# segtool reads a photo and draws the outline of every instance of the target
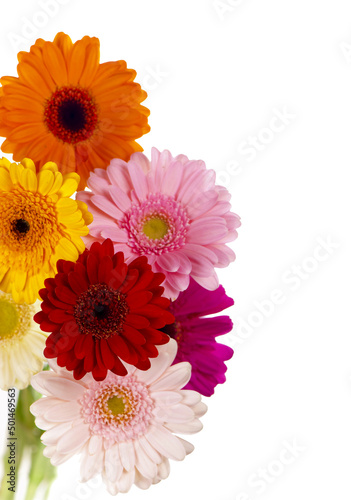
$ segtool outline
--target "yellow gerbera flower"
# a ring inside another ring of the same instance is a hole
[[[0,389],[5,390],[14,387],[19,389],[23,389],[28,386],[32,375],[42,370],[44,361],[43,351],[45,344],[47,334],[41,331],[39,327],[33,320],[33,315],[40,310],[40,302],[31,305],[27,304],[19,304],[15,303],[10,294],[6,294],[0,291]]]
[[[30,157],[41,165],[50,160],[57,163],[62,173],[77,172],[81,177],[79,189],[84,189],[91,170],[95,168],[106,168],[112,158],[119,158],[127,161],[133,152],[142,150],[141,146],[134,140],[150,130],[147,120],[150,111],[140,104],[147,95],[134,80],[136,73],[133,69],[127,69],[125,61],[110,62],[99,64],[100,52],[99,39],[86,36],[73,44],[69,36],[59,32],[52,43],[38,39],[29,52],[19,52],[18,77],[4,77],[0,79],[0,135],[7,138],[2,145],[2,151],[13,154],[14,161],[19,161],[24,157]]]
[[[56,275],[56,260],[63,259],[75,261],[86,248],[81,238],[89,233],[87,225],[93,220],[84,203],[69,198],[77,189],[80,177],[75,173],[63,175],[59,172],[56,164],[52,162],[46,163],[37,173],[33,160],[25,159],[20,164],[12,163],[3,157],[0,161],[0,290],[12,294],[15,302],[32,304],[39,297],[38,292],[43,286],[45,278]]]

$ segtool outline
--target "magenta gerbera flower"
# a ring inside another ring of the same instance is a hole
[[[221,316],[207,317],[208,316],[220,312],[234,304],[234,300],[227,296],[222,285],[214,291],[206,290],[191,279],[187,290],[180,293],[177,299],[171,303],[170,310],[175,317],[175,324],[165,326],[162,330],[176,340],[178,344],[177,355],[174,362],[188,361],[192,366],[192,376],[185,389],[195,390],[205,396],[211,396],[216,386],[225,382],[225,373],[227,368],[224,362],[230,359],[233,355],[233,349],[216,341],[216,337],[231,332],[233,325],[231,319],[227,316]]]
[[[87,203],[95,219],[90,226],[90,234],[86,240],[88,244],[95,240],[101,241],[110,237],[114,244],[115,251],[123,251],[127,262],[141,255],[146,255],[154,272],[163,272],[166,277],[164,284],[166,297],[175,299],[179,293],[188,287],[190,276],[198,283],[209,290],[215,290],[219,284],[214,267],[225,267],[235,259],[235,253],[226,245],[237,237],[237,229],[240,225],[240,218],[230,211],[230,195],[227,189],[215,184],[215,171],[207,169],[203,161],[192,161],[182,154],[173,158],[169,151],[160,152],[154,148],[150,162],[142,153],[134,153],[128,163],[117,159],[112,160],[106,170],[96,169],[87,182],[92,192],[78,192],[77,198]]]

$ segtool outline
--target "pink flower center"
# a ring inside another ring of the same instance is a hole
[[[149,394],[147,387],[131,375],[122,377],[109,372],[107,378],[101,382],[92,382],[79,401],[81,405],[81,412],[85,421],[89,426],[92,433],[105,437],[111,447],[114,443],[128,440],[135,439],[146,432],[153,414],[154,404]]]
[[[159,194],[149,194],[146,200],[136,204],[135,202],[126,214],[121,222],[121,227],[127,230],[129,238],[128,244],[136,253],[145,255],[152,254],[158,255],[176,250],[184,246],[189,225],[190,222],[186,212],[180,203],[176,201],[173,197],[158,193]]]

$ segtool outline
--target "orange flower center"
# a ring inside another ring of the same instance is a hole
[[[58,223],[55,205],[45,196],[18,188],[8,192],[2,192],[0,195],[0,252],[3,257],[3,264],[10,266],[14,264],[28,270],[28,266],[38,265],[42,264],[44,255],[50,255],[53,249],[62,237],[62,231]]]
[[[44,113],[45,121],[46,125],[54,136],[66,143],[75,144],[89,139],[96,129],[98,122],[98,118],[97,107],[91,95],[87,90],[77,87],[70,87],[64,86],[55,91],[47,101]]]

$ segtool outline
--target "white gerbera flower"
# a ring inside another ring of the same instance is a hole
[[[82,380],[75,380],[70,372],[61,368],[53,361],[49,362],[54,371],[39,373],[33,377],[32,384],[35,389],[47,396],[35,402],[31,407],[31,411],[36,417],[36,425],[45,430],[41,440],[46,446],[45,455],[50,458],[53,465],[58,465],[78,453],[82,453],[81,472],[81,481],[87,481],[100,472],[110,493],[127,492],[134,483],[144,490],[169,475],[169,459],[182,460],[193,451],[193,446],[173,433],[191,434],[201,430],[202,425],[198,418],[206,412],[207,408],[196,391],[180,390],[188,383],[191,373],[191,365],[186,362],[171,366],[176,354],[177,344],[172,338],[169,343],[160,347],[158,357],[151,360],[151,368],[145,372],[126,364],[128,372],[127,376],[119,376],[109,372],[105,380],[98,382],[89,373]]]
[[[43,351],[47,334],[41,331],[39,327],[33,320],[33,315],[40,310],[39,300],[34,304],[18,304],[13,300],[11,295],[0,291],[0,387],[3,391],[13,387],[20,389],[26,388],[29,384],[32,375],[42,370],[45,359],[43,355]]]

